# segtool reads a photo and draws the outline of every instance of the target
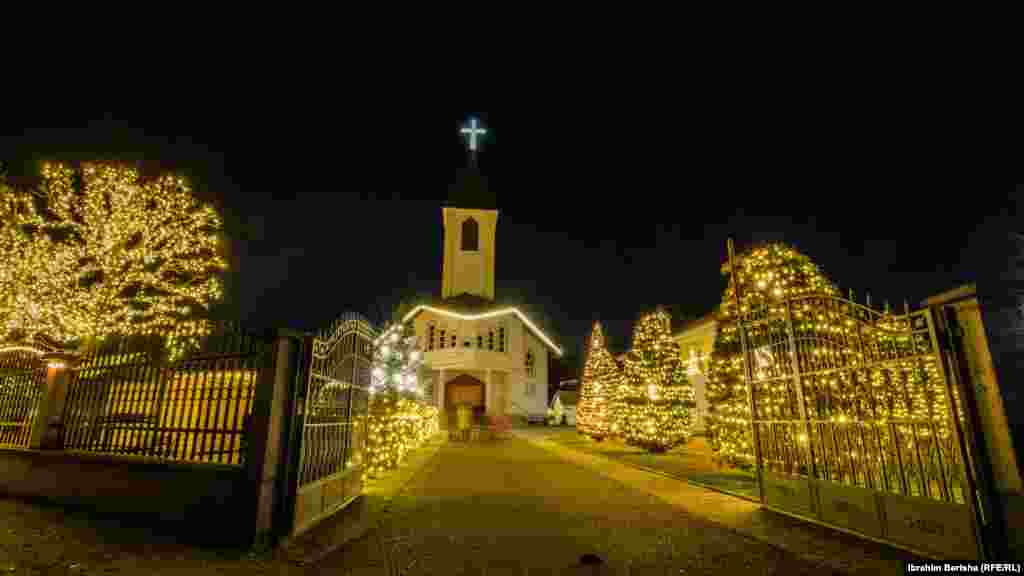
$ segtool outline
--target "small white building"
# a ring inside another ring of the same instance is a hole
[[[498,211],[446,207],[442,210],[444,234],[444,259],[442,269],[442,297],[440,301],[417,306],[403,318],[403,322],[411,322],[424,352],[424,363],[433,384],[434,404],[442,410],[442,428],[450,421],[457,405],[470,405],[478,422],[487,417],[509,416],[543,421],[547,407],[549,355],[562,356],[562,349],[518,308],[501,305],[495,301],[495,240]]]
[[[548,412],[553,418],[555,425],[562,425],[575,426],[576,420],[576,409],[578,402],[578,391],[560,390],[555,393]]]

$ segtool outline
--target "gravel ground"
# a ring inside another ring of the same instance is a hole
[[[830,569],[698,517],[688,515],[650,495],[567,462],[518,438],[491,443],[449,444],[392,500],[389,513],[371,533],[328,556],[318,567],[320,574],[439,574],[732,574],[831,574]],[[590,553],[604,562],[598,573],[580,566],[581,556]]]
[[[35,575],[87,575],[144,574],[148,575],[237,574],[270,574],[289,575],[302,573],[298,568],[274,559],[271,554],[251,554],[246,551],[223,549],[202,549],[178,543],[172,534],[161,533],[151,527],[126,520],[34,501],[2,498],[0,502],[0,574]]]

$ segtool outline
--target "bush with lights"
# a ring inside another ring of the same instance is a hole
[[[611,409],[613,395],[621,384],[621,374],[614,360],[606,348],[601,323],[595,323],[587,348],[587,354],[582,378],[579,404],[577,408],[576,424],[577,430],[598,441],[610,435],[612,422]]]
[[[370,477],[378,477],[399,464],[408,452],[418,447],[438,432],[438,412],[436,407],[424,404],[421,384],[422,352],[418,346],[417,339],[411,324],[395,324],[384,331],[375,343],[368,414],[366,451],[367,457],[367,472]]]
[[[651,452],[663,452],[687,441],[690,435],[691,409],[694,405],[692,385],[687,378],[687,366],[671,333],[670,316],[662,309],[641,318],[634,330],[632,348],[625,358],[624,382],[619,400],[618,423],[626,443],[643,448]]]
[[[108,336],[154,332],[167,333],[171,349],[194,344],[209,331],[209,324],[195,319],[205,315],[212,303],[222,298],[222,283],[218,275],[227,267],[221,255],[221,219],[212,208],[200,204],[183,178],[167,174],[154,179],[143,179],[133,167],[87,163],[77,167],[61,164],[45,164],[42,170],[42,184],[36,189],[14,188],[0,178],[0,275],[0,341],[29,341],[41,337],[65,345]]]

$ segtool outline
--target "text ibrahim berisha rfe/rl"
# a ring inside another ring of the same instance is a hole
[[[906,563],[906,573],[933,573],[956,574],[989,573],[1022,573],[1022,563],[1001,563],[969,562],[967,563]]]

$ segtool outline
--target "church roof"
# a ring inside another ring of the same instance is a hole
[[[478,209],[497,210],[497,195],[489,190],[487,177],[482,174],[478,168],[472,167],[458,169],[454,181],[449,185],[448,198],[444,206],[467,209]]]

